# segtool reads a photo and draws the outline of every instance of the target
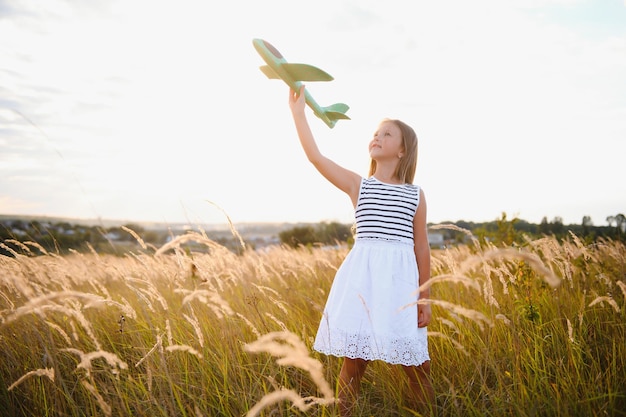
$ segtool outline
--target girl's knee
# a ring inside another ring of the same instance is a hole
[[[345,376],[356,377],[360,378],[364,373],[367,367],[368,361],[358,358],[354,359],[348,358],[344,358],[344,360],[341,373],[345,375]]]
[[[424,362],[421,365],[417,366],[418,370],[423,373],[429,376],[431,365],[429,360]]]

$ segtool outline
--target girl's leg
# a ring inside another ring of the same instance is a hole
[[[343,417],[346,416],[350,416],[353,407],[360,390],[360,383],[368,363],[366,360],[357,358],[357,359],[344,358],[338,381],[339,415]]]
[[[418,407],[418,411],[425,413],[431,411],[434,401],[434,391],[430,379],[430,361],[427,361],[418,366],[402,366],[409,379],[409,384],[410,388]]]

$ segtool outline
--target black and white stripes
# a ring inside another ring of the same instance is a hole
[[[356,239],[377,239],[409,243],[413,243],[413,221],[419,202],[419,187],[412,184],[402,184],[398,185],[384,183],[373,177],[362,179],[360,192],[355,212],[356,226]]]

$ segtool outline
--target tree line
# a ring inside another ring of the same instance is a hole
[[[571,232],[588,243],[603,239],[610,239],[622,241],[626,241],[626,217],[622,214],[607,217],[608,226],[594,226],[589,216],[584,216],[581,223],[565,225],[561,217],[556,217],[550,221],[545,216],[539,224],[530,223],[516,217],[509,220],[506,213],[502,213],[500,218],[490,222],[482,222],[478,223],[465,221],[443,222],[454,227],[447,227],[436,228],[436,233],[443,234],[443,239],[446,244],[457,244],[467,242],[468,234],[457,229],[462,229],[469,232],[481,241],[488,241],[498,244],[510,245],[515,244],[522,244],[527,237],[533,239],[545,236],[553,236],[559,239],[565,239]],[[336,223],[322,223],[315,225],[300,226],[280,232],[279,236],[282,243],[293,247],[315,245],[332,245],[342,241],[351,244],[353,240],[352,225],[348,225]]]
[[[602,239],[610,239],[626,242],[626,216],[619,214],[607,217],[607,226],[594,226],[589,216],[584,216],[580,224],[564,224],[563,219],[558,216],[549,221],[545,216],[538,225],[515,217],[509,220],[506,213],[502,213],[500,218],[490,222],[477,223],[461,221],[453,222],[454,225],[469,231],[480,240],[488,240],[498,244],[510,245],[515,244],[523,244],[527,237],[533,239],[545,236],[553,236],[560,240],[567,238],[570,234],[574,234],[589,244]],[[466,240],[467,235],[453,230],[444,230],[444,238],[456,241]]]
[[[27,247],[32,253],[44,252],[64,254],[72,250],[83,252],[94,250],[100,253],[114,253],[119,252],[120,248],[136,243],[136,238],[130,233],[124,229],[132,230],[147,243],[159,245],[165,242],[167,234],[146,230],[137,224],[129,224],[122,226],[109,227],[77,225],[66,222],[52,222],[33,220],[25,220],[15,219],[0,221],[0,254],[7,255],[12,251],[23,252]]]
[[[123,254],[129,250],[136,250],[138,235],[146,244],[158,247],[166,243],[172,237],[172,232],[167,230],[147,230],[137,224],[110,227],[77,225],[64,222],[55,222],[16,220],[0,220],[0,255],[10,255],[26,251],[36,254],[43,252],[63,254],[71,251],[86,252],[94,250],[99,253]],[[581,223],[565,225],[559,216],[549,221],[545,216],[539,224],[533,224],[518,218],[509,219],[506,213],[502,213],[501,217],[490,222],[470,222],[464,221],[444,222],[453,226],[437,228],[432,231],[441,234],[446,245],[452,245],[466,242],[469,236],[459,228],[472,233],[477,239],[505,245],[522,244],[526,238],[537,238],[543,236],[553,236],[559,239],[566,238],[571,232],[588,243],[603,239],[626,241],[626,216],[619,214],[607,217],[607,226],[594,226],[588,216],[583,217]],[[298,225],[277,233],[281,244],[293,247],[310,246],[331,246],[346,243],[352,245],[354,238],[352,224],[344,224],[336,222],[324,222],[316,224]],[[233,236],[226,236],[222,233],[213,236],[207,233],[211,239],[236,252],[242,251],[239,240]],[[246,246],[254,249],[260,243],[248,241],[245,237]]]

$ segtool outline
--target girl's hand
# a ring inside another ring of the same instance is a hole
[[[305,104],[304,85],[301,85],[299,93],[294,91],[294,90],[290,88],[289,99],[289,105],[292,112],[294,114],[298,112],[304,112]]]
[[[429,304],[418,304],[418,327],[422,328],[428,326],[431,320],[431,305]]]

